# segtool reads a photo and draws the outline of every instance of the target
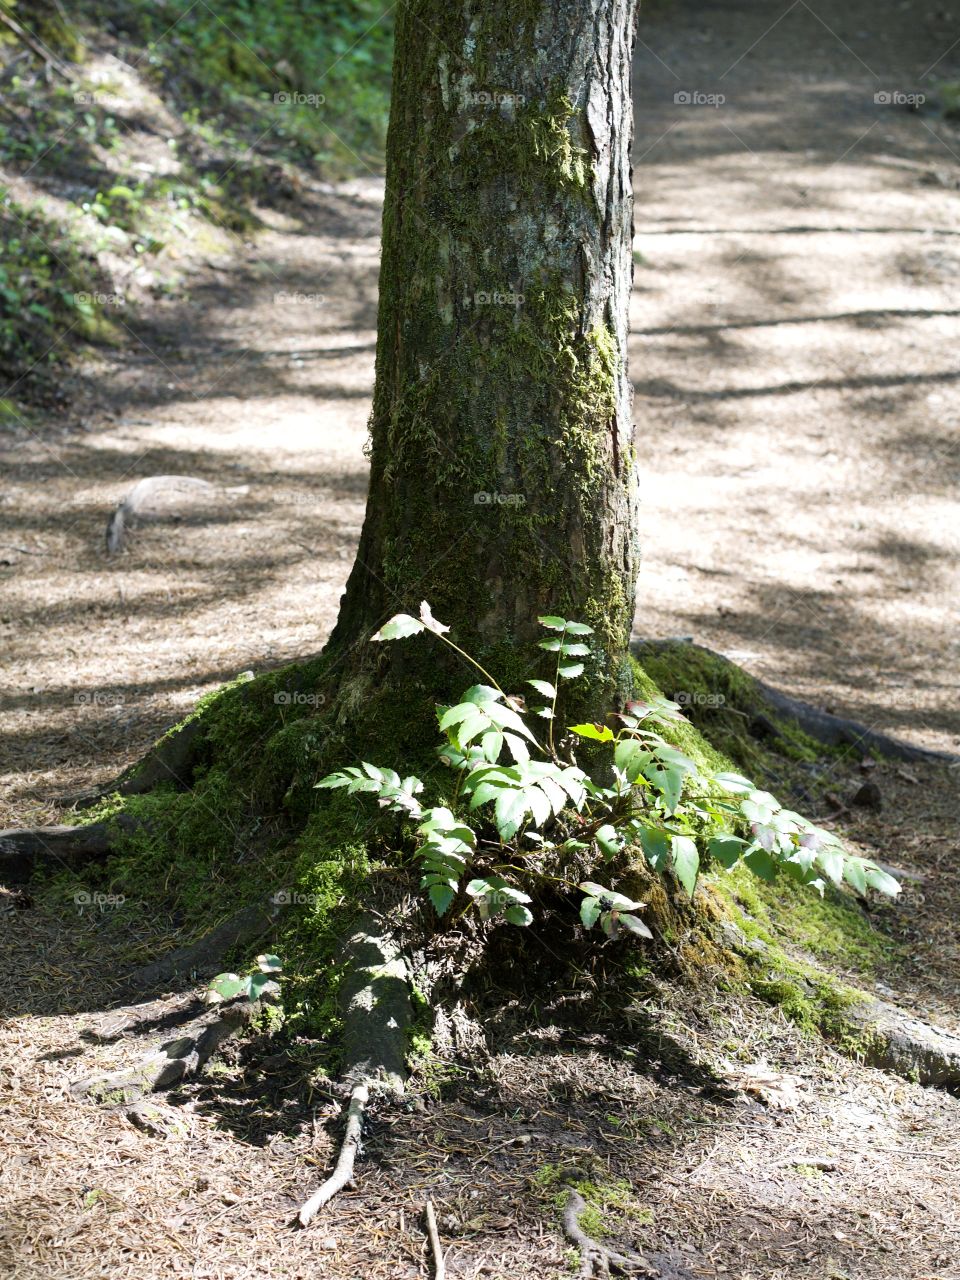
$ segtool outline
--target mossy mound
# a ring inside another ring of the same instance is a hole
[[[364,902],[386,885],[395,898],[415,888],[404,826],[394,818],[383,820],[343,793],[316,790],[315,783],[326,772],[363,758],[422,775],[435,802],[450,801],[448,771],[436,769],[433,705],[426,691],[403,702],[377,690],[368,676],[345,675],[327,655],[235,683],[204,699],[188,722],[200,727],[187,790],[171,782],[142,796],[114,797],[101,806],[96,817],[134,816],[140,823],[135,831],[118,834],[117,853],[100,868],[89,868],[84,883],[127,898],[132,910],[163,915],[182,937],[198,935],[267,893],[283,905],[274,947],[284,960],[286,1004],[291,1028],[332,1041],[339,1025],[337,947]],[[646,903],[645,914],[664,950],[651,961],[687,981],[752,992],[808,1031],[819,1030],[841,1043],[850,1035],[842,1011],[859,1000],[856,992],[816,969],[814,955],[869,974],[883,962],[892,944],[874,929],[852,895],[830,890],[823,898],[785,878],[768,885],[741,866],[732,872],[707,869],[694,902],[635,858],[617,869],[619,889]],[[687,691],[689,719],[669,725],[668,737],[708,771],[748,768],[761,786],[796,766],[797,737],[776,737],[761,746],[743,727],[763,703],[751,680],[737,669],[687,645],[661,647],[644,665],[633,660],[634,691],[639,698]],[[430,1028],[418,1026],[416,1052],[427,1052]],[[559,900],[545,909],[571,908]]]

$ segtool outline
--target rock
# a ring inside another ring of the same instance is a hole
[[[863,783],[852,798],[852,804],[878,811],[882,809],[883,805],[882,794],[878,785],[871,780]]]

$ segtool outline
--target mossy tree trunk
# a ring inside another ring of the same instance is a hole
[[[631,110],[630,79],[635,0],[469,0],[462,6],[435,0],[404,0],[398,11],[384,219],[369,499],[360,545],[329,651],[349,651],[398,610],[413,611],[426,598],[461,646],[515,687],[533,671],[538,614],[553,613],[590,623],[597,630],[596,659],[581,683],[577,701],[607,707],[630,687],[627,648],[633,611],[636,561],[634,456],[626,345],[632,266]],[[380,689],[402,685],[447,696],[466,683],[428,637],[400,645],[364,646],[359,663]]]

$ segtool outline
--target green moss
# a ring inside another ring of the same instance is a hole
[[[772,883],[762,881],[742,866],[712,878],[714,890],[729,906],[735,922],[748,938],[757,939],[768,945],[778,945],[778,941],[804,949],[818,958],[838,962],[870,976],[888,963],[897,950],[896,942],[876,930],[856,901],[847,893],[829,886],[822,897],[808,887],[782,876]]]
[[[356,820],[356,805],[340,794],[331,796],[329,805],[312,816],[293,848],[296,856],[291,877],[289,921],[282,925],[278,942],[285,963],[284,1003],[291,1032],[332,1039],[342,1023],[337,998],[341,975],[336,956],[341,939],[349,932],[375,869],[370,862],[366,841],[351,833]]]
[[[774,753],[789,760],[810,762],[831,754],[829,750],[804,733],[794,722],[776,716],[765,703],[753,678],[733,663],[690,643],[679,642],[668,646],[647,647],[640,655],[644,670],[665,695],[679,701],[688,717],[721,753],[747,774],[765,772]],[[771,749],[765,748],[747,732],[750,722],[760,712],[775,726],[777,737]]]
[[[561,1214],[566,1204],[568,1189],[573,1188],[583,1197],[586,1207],[579,1217],[580,1226],[592,1238],[600,1240],[606,1237],[622,1236],[627,1229],[650,1225],[654,1218],[652,1209],[637,1203],[631,1185],[624,1179],[595,1180],[581,1175],[581,1170],[548,1162],[533,1175],[534,1188],[547,1193],[556,1212]]]

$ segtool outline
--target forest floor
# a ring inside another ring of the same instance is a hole
[[[927,104],[914,113],[874,95],[926,92],[956,57],[949,15],[907,5],[856,3],[822,17],[801,0],[780,12],[755,0],[656,8],[641,20],[637,65],[637,261],[631,348],[644,502],[638,633],[693,636],[779,688],[925,746],[960,750],[957,481],[960,477],[960,136]],[[853,1063],[757,1001],[670,989],[626,1026],[587,1001],[595,976],[504,1009],[472,1062],[455,1059],[423,1084],[426,1107],[376,1115],[356,1188],[338,1199],[310,1232],[292,1233],[288,1221],[327,1169],[337,1130],[326,1098],[305,1096],[288,1064],[262,1068],[247,1049],[160,1105],[166,1136],[139,1133],[121,1115],[73,1103],[67,1089],[94,1062],[130,1060],[130,1041],[94,1049],[84,1038],[114,1001],[117,956],[103,943],[97,909],[45,903],[3,917],[0,945],[7,1016],[0,1030],[0,1261],[25,1280],[170,1275],[237,1280],[272,1277],[409,1278],[430,1275],[419,1210],[428,1195],[437,1203],[450,1276],[513,1278],[570,1274],[551,1178],[572,1164],[586,1171],[614,1239],[635,1239],[666,1277],[751,1280],[947,1280],[960,1279],[960,1101]],[[319,650],[332,625],[362,522],[367,470],[363,447],[373,377],[381,181],[374,173],[334,187],[303,176],[295,201],[258,210],[262,229],[181,248],[187,288],[123,318],[124,344],[78,355],[62,384],[63,412],[11,407],[2,432],[0,642],[5,656],[0,827],[56,820],[55,797],[110,780],[207,691],[234,677]],[[858,980],[960,1029],[956,879],[960,863],[956,770],[876,765],[884,810],[846,816],[848,835],[872,855],[924,873],[880,922],[911,954]],[[246,487],[214,516],[143,528],[119,557],[105,555],[102,533],[111,508],[139,477],[175,472]],[[841,796],[858,783],[850,768],[836,775]],[[157,940],[145,926],[143,959]]]

